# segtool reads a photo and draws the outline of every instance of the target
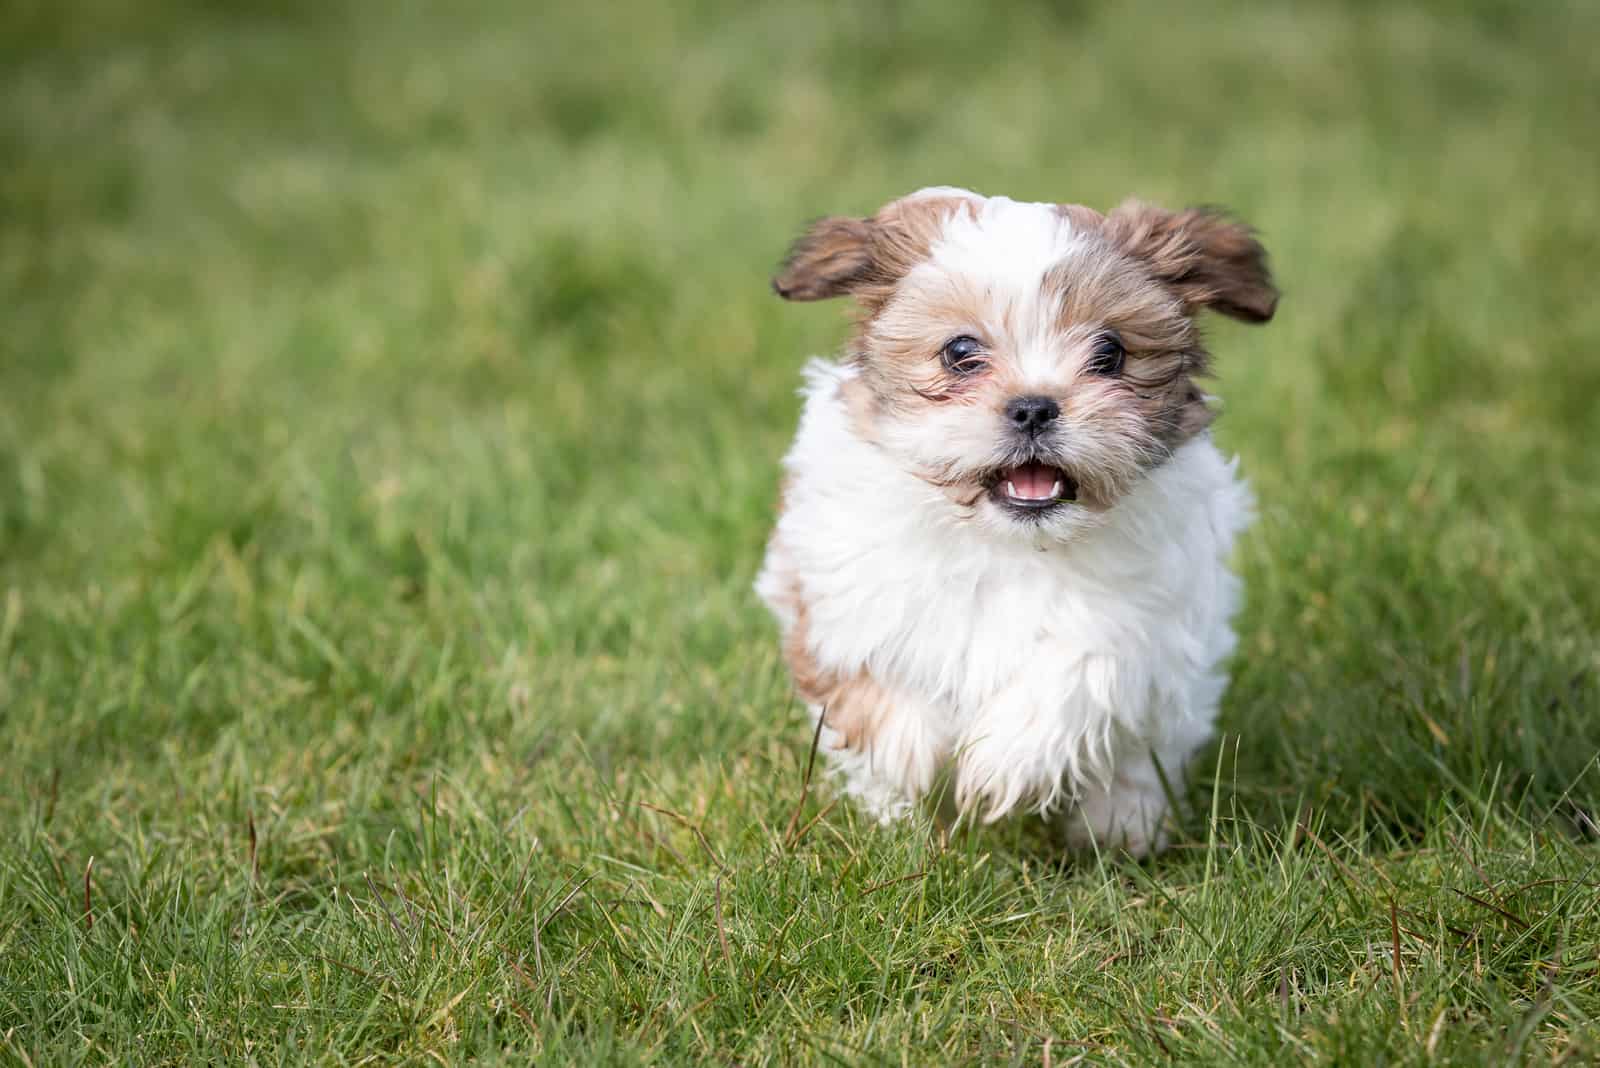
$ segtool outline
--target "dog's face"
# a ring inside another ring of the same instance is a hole
[[[1193,318],[1204,307],[1253,323],[1271,319],[1277,299],[1262,249],[1248,229],[1213,211],[1170,212],[1131,202],[1105,215],[1078,205],[1028,204],[939,187],[893,201],[870,218],[823,218],[798,240],[773,284],[779,295],[796,301],[853,295],[863,312],[849,355],[860,369],[848,399],[858,432],[884,449],[913,474],[945,490],[962,516],[1001,530],[1065,539],[1094,522],[1148,471],[1208,424],[1211,415],[1195,379],[1209,364]]]

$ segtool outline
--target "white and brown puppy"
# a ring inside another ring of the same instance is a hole
[[[773,287],[791,301],[853,296],[863,313],[842,360],[809,364],[799,433],[787,457],[781,512],[756,588],[780,621],[787,663],[849,793],[884,821],[903,815],[950,768],[959,808],[992,820],[1018,807],[1066,814],[1070,839],[1144,854],[1165,844],[1168,785],[1180,789],[1185,765],[1211,735],[1235,637],[1229,625],[1240,595],[1226,558],[1252,511],[1249,490],[1205,432],[1212,414],[1195,380],[1210,362],[1193,319],[1206,307],[1252,323],[1271,319],[1277,298],[1261,248],[1248,229],[1213,211],[1170,212],[1133,202],[1104,215],[1082,206],[1023,202],[934,187],[891,202],[870,218],[823,218],[798,240]]]

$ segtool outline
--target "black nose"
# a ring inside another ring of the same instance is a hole
[[[1018,430],[1030,436],[1036,436],[1060,415],[1059,405],[1051,398],[1039,395],[1013,398],[1006,406],[1006,416]]]

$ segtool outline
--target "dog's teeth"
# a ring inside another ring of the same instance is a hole
[[[1017,498],[1020,496],[1015,487],[1013,481],[1007,479],[1006,486],[1007,493],[1010,497]]]
[[[1062,487],[1062,482],[1058,479],[1053,482],[1053,484],[1049,496],[1053,498],[1059,497]]]

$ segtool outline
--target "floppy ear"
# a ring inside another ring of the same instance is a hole
[[[846,217],[828,217],[817,221],[793,244],[783,264],[772,281],[772,287],[779,296],[789,300],[812,301],[845,295],[866,279],[873,266],[873,235],[871,222],[865,219]]]
[[[1192,308],[1206,307],[1245,322],[1266,322],[1272,318],[1279,297],[1266,264],[1266,253],[1247,226],[1214,209],[1198,208],[1173,213],[1138,201],[1128,201],[1106,216],[1105,229],[1112,240],[1126,251],[1149,265]]]

